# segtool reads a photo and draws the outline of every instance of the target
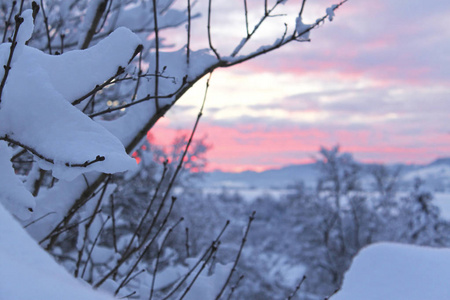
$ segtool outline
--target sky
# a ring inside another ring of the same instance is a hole
[[[350,0],[337,10],[335,19],[312,31],[309,42],[294,42],[276,51],[235,67],[215,71],[211,79],[205,111],[196,134],[212,146],[208,153],[208,170],[220,169],[225,171],[262,170],[313,161],[320,146],[329,147],[339,144],[342,151],[352,153],[357,160],[365,162],[400,163],[429,163],[437,158],[450,156],[450,23],[447,18],[450,13],[450,1],[393,0],[364,1]],[[242,1],[213,1],[212,41],[220,53],[229,53],[240,40],[245,32]],[[169,145],[173,136],[192,129],[205,89],[205,79],[193,87],[152,131],[157,143]],[[271,44],[284,32],[284,21],[293,29],[301,1],[288,1],[278,12],[284,16],[269,18],[272,23],[260,28],[260,34],[254,37],[254,45],[244,49],[244,53],[251,53],[258,45]],[[325,9],[339,1],[317,0],[307,1],[303,16],[304,23],[311,23],[325,14]],[[205,17],[194,21],[193,28],[198,35],[193,35],[192,47],[196,49],[207,48]],[[249,24],[252,29],[262,11],[264,1],[248,0]],[[206,0],[195,9],[204,9]]]

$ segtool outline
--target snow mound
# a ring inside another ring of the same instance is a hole
[[[448,284],[450,280],[450,249],[440,249],[417,246],[388,243],[380,243],[364,248],[355,258],[351,267],[345,276],[343,286],[340,292],[329,299],[334,300],[378,300],[382,299],[391,300],[399,300],[450,299],[450,289]]]
[[[0,204],[0,299],[17,300],[31,299],[42,300],[77,300],[81,299],[86,300],[113,300],[112,296],[96,291],[86,284],[77,280],[66,272],[67,271],[60,266],[42,249],[35,242]]]

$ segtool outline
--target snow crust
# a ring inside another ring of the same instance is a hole
[[[12,154],[12,152],[5,142],[0,141],[0,170],[3,170],[0,173],[0,203],[16,216],[22,219],[27,219],[30,217],[35,206],[35,202],[34,198],[17,176],[15,174],[10,161]]]
[[[112,300],[113,297],[98,291],[94,291],[89,285],[77,280],[67,273],[65,269],[57,264],[47,253],[39,247],[36,243],[21,227],[5,209],[0,203],[0,290],[1,292],[0,299],[15,300],[33,299],[40,300],[81,300]]]
[[[306,30],[309,30],[311,27],[311,25],[305,24],[303,23],[301,15],[296,18],[296,30],[298,34],[302,34],[299,37],[306,40],[309,39],[310,33],[311,32]],[[304,32],[306,33],[303,33]]]
[[[327,8],[326,11],[326,13],[328,17],[329,21],[332,21],[335,16],[335,9],[339,6],[335,5],[331,5],[333,6]]]
[[[24,45],[34,24],[28,22],[31,14],[25,14],[24,29],[19,31],[19,39],[22,43],[17,46],[23,50],[14,53],[14,60],[4,91],[0,113],[0,136],[6,136],[31,148],[49,160],[37,158],[41,168],[53,171],[53,175],[59,179],[72,180],[82,173],[93,170],[106,173],[120,172],[132,169],[136,166],[135,160],[128,156],[120,140],[69,103],[75,98],[85,94],[115,74],[119,66],[126,66],[140,41],[129,29],[119,28],[104,40],[88,50],[68,52],[59,56],[50,56],[36,49]],[[0,60],[6,61],[10,48],[10,44],[1,44],[0,49]],[[67,165],[80,164],[96,160],[97,156],[106,157],[102,160],[85,167],[68,167]]]
[[[450,290],[449,286],[450,278],[450,249],[442,249],[390,243],[382,243],[369,246],[361,251],[355,258],[349,270],[345,276],[342,290],[329,300],[358,300],[403,299],[413,300],[436,299],[450,299]]]

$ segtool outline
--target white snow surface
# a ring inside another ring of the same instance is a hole
[[[296,18],[296,30],[298,34],[300,34],[302,35],[298,36],[302,39],[308,40],[310,35],[310,31],[306,31],[311,28],[311,25],[305,24],[303,23],[301,15]],[[302,34],[300,33],[304,33]]]
[[[389,243],[380,243],[366,247],[357,255],[345,276],[342,289],[329,300],[378,300],[382,299],[391,300],[401,300],[450,299],[450,249],[439,249],[426,247]]]
[[[65,269],[57,264],[45,251],[38,246],[34,240],[30,237],[4,208],[0,203],[0,299],[11,300],[24,300],[28,299],[41,300],[112,300],[113,297],[98,291],[94,291],[89,285],[77,280],[67,273]]]
[[[7,209],[20,219],[27,219],[30,217],[35,206],[35,202],[34,198],[17,176],[15,174],[10,161],[12,154],[11,149],[7,146],[6,142],[0,141],[0,170],[3,170],[0,173],[0,203],[4,205]],[[3,242],[0,238],[0,243],[4,243]]]
[[[13,53],[15,60],[10,71],[3,94],[0,113],[0,134],[19,142],[54,162],[49,163],[39,159],[41,169],[52,169],[54,176],[60,179],[71,180],[82,173],[89,171],[97,171],[107,173],[122,172],[136,167],[136,161],[127,155],[123,146],[119,139],[71,105],[70,101],[90,91],[96,84],[100,84],[116,73],[119,66],[126,66],[140,41],[132,32],[124,28],[119,28],[101,42],[87,50],[70,52],[57,56],[50,56],[38,50],[21,44],[22,51]],[[96,162],[86,167],[68,167],[64,164],[80,164],[95,160],[98,155],[106,157],[104,161]],[[10,44],[1,44],[0,49],[0,60],[6,62],[10,49]],[[26,21],[21,25],[25,27],[34,25]],[[23,28],[24,34],[29,34],[30,28]],[[26,38],[21,38],[18,40],[24,43]]]

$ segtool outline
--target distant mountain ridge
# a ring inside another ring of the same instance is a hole
[[[303,164],[290,165],[277,169],[272,169],[260,172],[250,171],[245,171],[237,173],[216,171],[205,173],[205,183],[210,187],[220,187],[233,189],[248,188],[268,188],[279,189],[291,186],[297,182],[303,181],[307,186],[315,186],[319,175],[319,171],[317,163]],[[385,165],[390,168],[401,168],[401,179],[411,181],[418,177],[422,179],[431,189],[450,189],[450,157],[446,158],[440,158],[428,164],[421,165],[417,164],[397,164]],[[361,163],[362,166],[368,167],[376,164],[367,164]]]

